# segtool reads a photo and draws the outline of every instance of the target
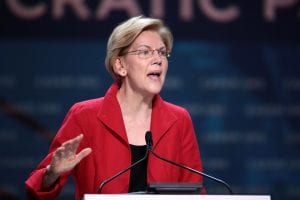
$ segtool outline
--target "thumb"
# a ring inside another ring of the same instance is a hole
[[[84,149],[78,153],[76,157],[77,157],[78,162],[79,162],[84,158],[89,155],[92,151],[92,149],[90,148],[86,148]]]

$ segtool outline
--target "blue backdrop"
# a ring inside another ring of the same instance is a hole
[[[0,196],[12,196],[16,199],[25,199],[24,181],[47,152],[50,142],[71,105],[79,101],[102,96],[113,81],[105,70],[104,61],[107,39],[113,27],[133,14],[141,14],[162,17],[175,35],[174,49],[169,62],[169,71],[165,86],[161,94],[166,100],[186,107],[191,113],[200,146],[205,172],[226,180],[237,194],[271,194],[274,200],[291,199],[300,199],[300,124],[300,68],[300,34],[299,0],[286,1],[272,0],[247,2],[230,0],[220,2],[208,0],[190,1],[156,1],[129,1],[124,0],[117,3],[131,2],[130,6],[119,10],[114,7],[116,1],[87,1],[75,6],[71,3],[60,4],[53,0],[43,1],[36,0],[26,1],[0,1],[0,156]],[[227,194],[226,188],[205,178],[205,184],[210,194]],[[71,179],[58,199],[69,199],[75,196]],[[105,5],[108,13],[104,17],[98,13]],[[84,10],[88,15],[84,19],[79,12]],[[59,16],[57,7],[63,8],[64,13]]]

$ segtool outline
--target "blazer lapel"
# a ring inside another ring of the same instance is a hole
[[[159,141],[166,133],[169,128],[173,125],[178,118],[177,117],[172,111],[161,98],[159,95],[156,95],[153,101],[152,115],[151,120],[151,128],[153,140],[153,146],[154,148]]]
[[[97,115],[101,122],[103,123],[108,127],[119,137],[127,143],[128,143],[127,135],[126,134],[124,122],[122,116],[121,109],[117,100],[116,95],[118,89],[118,85],[115,82],[109,89],[104,97],[102,106],[101,106]]]
[[[118,86],[115,82],[109,89],[104,97],[102,106],[99,109],[97,116],[103,124],[104,124],[108,127],[120,138],[126,143],[128,143],[128,139],[126,133],[124,122],[122,116],[121,109],[117,100],[116,95],[118,88]],[[153,142],[153,148],[155,146],[167,131],[175,122],[178,118],[166,104],[159,95],[156,95],[153,100],[151,122],[151,126],[150,128],[152,132]]]

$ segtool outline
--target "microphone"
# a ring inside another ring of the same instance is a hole
[[[101,183],[97,191],[97,193],[101,193],[102,190],[104,186],[110,182],[124,173],[140,163],[146,159],[147,159],[149,153],[149,149],[147,145],[147,147],[146,152],[144,157],[132,164],[126,168],[122,170],[114,175],[108,178]]]
[[[184,165],[165,158],[158,155],[152,150],[153,144],[152,135],[151,131],[147,131],[146,134],[145,139],[146,137],[147,152],[149,152],[153,154],[157,158],[174,165],[189,171],[202,176],[210,179],[217,182],[222,184],[226,187],[230,194],[233,194],[233,192],[229,184],[222,180],[218,178],[212,176],[200,171],[194,169],[190,167]]]

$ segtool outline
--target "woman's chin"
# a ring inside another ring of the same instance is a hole
[[[148,91],[150,94],[155,95],[160,93],[162,88],[163,87],[159,86],[153,87],[153,86],[149,88]]]

